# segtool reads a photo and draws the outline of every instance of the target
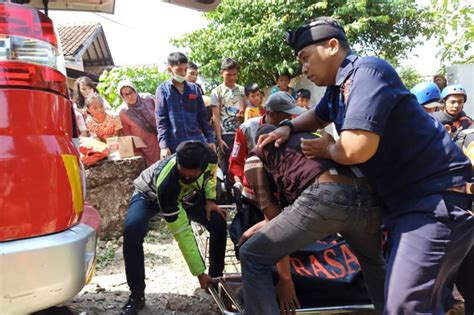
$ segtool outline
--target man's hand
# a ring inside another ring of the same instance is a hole
[[[213,283],[213,280],[208,274],[204,273],[200,274],[202,275],[197,276],[200,284],[201,289],[207,290]]]
[[[243,182],[235,182],[233,186],[233,188],[237,190],[241,193],[243,192],[244,188],[243,184],[241,183]]]
[[[297,298],[293,282],[291,279],[286,280],[280,279],[276,287],[278,297],[279,301],[280,310],[280,314],[288,315],[291,314],[295,314],[297,308],[300,308],[300,304]]]
[[[216,152],[216,145],[213,143],[208,143],[209,148],[214,152]]]
[[[241,237],[238,241],[236,245],[238,247],[240,246],[248,239],[266,224],[266,220],[262,220],[251,227],[244,232]]]
[[[213,201],[211,200],[206,200],[206,207],[205,205],[206,217],[209,222],[211,219],[211,212],[217,212],[225,221],[226,217],[226,212],[221,208]]]
[[[217,140],[217,143],[221,152],[224,153],[225,151],[225,149],[229,149],[228,145],[225,142],[222,138],[221,138]]]
[[[242,110],[242,109],[237,113],[236,118],[237,120],[240,124],[244,122],[244,119],[245,109]]]
[[[233,186],[231,190],[231,192],[233,196],[237,203],[237,201],[241,198],[244,187],[242,183],[240,182],[236,182]]]
[[[171,153],[171,152],[169,148],[162,148],[160,151],[160,159],[163,159],[172,154]]]
[[[319,158],[331,159],[331,155],[329,151],[329,146],[335,143],[335,141],[331,135],[325,132],[323,132],[321,137],[316,139],[301,139],[301,148],[303,153],[308,159]]]
[[[282,126],[270,133],[261,135],[258,140],[257,145],[257,147],[262,148],[266,145],[274,141],[275,141],[275,147],[278,147],[283,143],[287,141],[290,135],[291,131],[290,127],[286,126]]]
[[[451,125],[447,124],[444,125],[444,126],[447,132],[447,133],[451,135],[452,131],[452,129]]]

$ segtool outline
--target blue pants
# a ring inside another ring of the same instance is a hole
[[[468,254],[462,262],[457,274],[456,277],[455,283],[460,293],[466,302],[464,303],[465,309],[465,314],[474,314],[474,247],[471,248]]]
[[[145,274],[143,244],[144,238],[148,232],[151,219],[158,213],[157,205],[149,200],[141,193],[135,192],[129,204],[128,211],[125,221],[123,250],[127,282],[133,296],[143,296],[145,288]],[[210,233],[210,239],[209,258],[210,262],[209,273],[211,277],[223,276],[227,229],[226,222],[218,213],[212,212],[210,222],[205,216],[204,201],[186,210],[189,219],[202,224]]]
[[[471,210],[471,196],[450,192],[427,196],[401,204],[397,216],[393,216],[385,220],[385,225],[388,231],[388,247],[387,272],[385,286],[385,314],[445,314],[442,306],[443,300],[443,291],[449,281],[453,278],[461,263],[472,246],[474,234],[474,218],[467,210]]]

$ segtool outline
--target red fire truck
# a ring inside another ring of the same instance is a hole
[[[73,123],[72,104],[69,98],[65,73],[64,60],[52,21],[38,10],[15,4],[0,2],[0,314],[29,313],[61,303],[77,294],[92,276],[95,262],[97,236],[100,225],[100,217],[96,210],[84,203],[84,190],[79,155],[73,141]]]

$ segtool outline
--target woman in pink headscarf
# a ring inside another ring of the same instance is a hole
[[[148,166],[154,163],[160,159],[160,150],[157,135],[155,115],[155,103],[153,95],[146,95],[140,96],[134,86],[130,81],[121,81],[118,86],[118,92],[124,101],[117,111],[122,122],[124,134],[140,137],[146,145],[147,147],[139,149],[145,159]]]

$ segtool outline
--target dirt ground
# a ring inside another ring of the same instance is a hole
[[[177,245],[162,222],[158,220],[153,222],[149,233],[144,242],[146,275],[146,306],[139,314],[144,315],[159,314],[168,315],[191,314],[201,314],[206,315],[221,314],[217,305],[208,293],[200,289],[197,278],[191,275]],[[91,282],[75,297],[62,305],[34,314],[35,315],[80,315],[119,314],[121,307],[128,301],[129,291],[126,281],[122,249],[123,238],[119,237],[116,241],[99,242],[98,251],[98,258],[96,272]],[[240,267],[235,259],[229,255],[226,259],[226,273],[240,272]],[[462,304],[446,314],[455,315],[464,314]],[[371,312],[359,312],[358,315],[369,315],[376,314]],[[198,240],[198,245],[206,245],[199,242],[206,239],[202,237]]]
[[[152,223],[152,227],[144,242],[146,275],[146,307],[139,313],[144,315],[159,314],[220,314],[219,309],[210,295],[199,287],[198,279],[191,275],[175,241],[161,222],[157,221]],[[76,297],[60,306],[35,314],[36,315],[69,314],[91,315],[106,314],[119,314],[121,307],[128,301],[129,290],[126,280],[122,249],[122,240],[121,236],[117,241],[99,242],[98,251],[98,260],[95,274],[92,280]]]

